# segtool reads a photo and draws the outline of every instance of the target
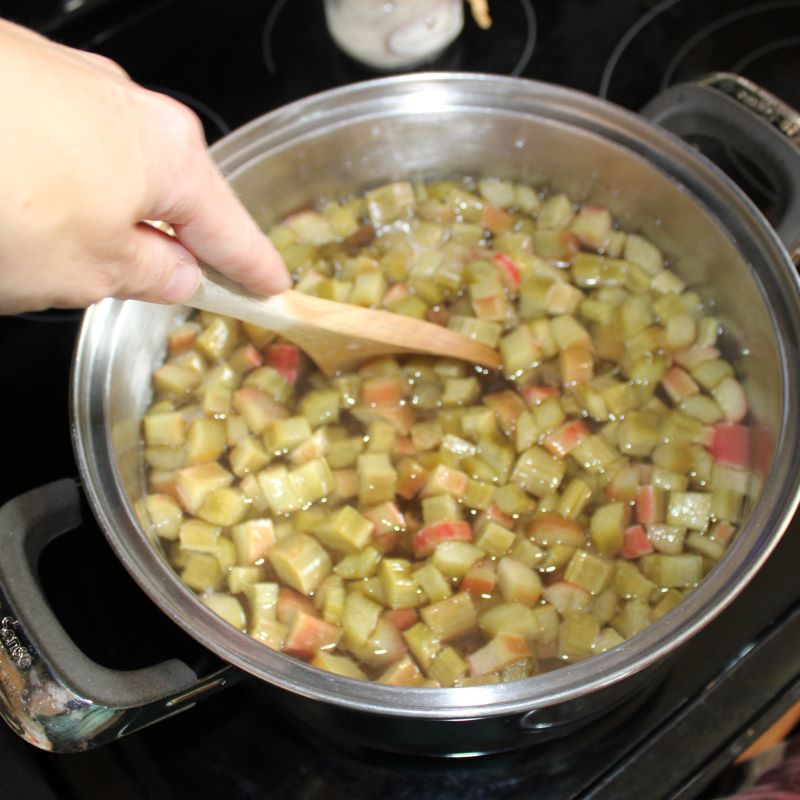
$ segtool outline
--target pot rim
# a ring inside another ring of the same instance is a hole
[[[74,449],[84,487],[106,537],[129,573],[168,615],[208,649],[252,675],[287,690],[355,710],[434,719],[475,719],[541,708],[595,692],[649,667],[685,642],[729,604],[770,554],[792,517],[800,499],[796,477],[800,472],[800,442],[789,412],[798,406],[800,360],[786,354],[797,351],[800,338],[800,282],[785,248],[758,210],[728,177],[682,141],[632,113],[583,92],[525,79],[466,73],[412,73],[349,85],[305,98],[271,112],[235,130],[210,149],[224,173],[234,172],[256,154],[318,129],[372,110],[417,113],[421,98],[431,110],[443,107],[446,86],[475,93],[449,107],[541,114],[609,139],[647,161],[696,198],[731,238],[731,228],[720,223],[720,208],[765,251],[771,280],[778,282],[781,306],[773,312],[773,326],[784,372],[780,441],[771,472],[748,519],[723,560],[689,597],[661,620],[610,651],[546,674],[511,683],[449,689],[428,689],[386,686],[333,675],[271,650],[228,625],[195,597],[148,541],[122,489],[113,453],[107,412],[108,378],[93,373],[93,355],[100,338],[117,335],[127,301],[105,300],[86,311],[74,359],[70,397]],[[506,107],[511,93],[515,107]]]

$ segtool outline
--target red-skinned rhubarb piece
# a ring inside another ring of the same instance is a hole
[[[261,353],[253,344],[248,342],[235,350],[228,359],[228,362],[231,367],[239,372],[244,373],[263,365],[263,359]]]
[[[382,300],[382,305],[385,307],[389,307],[394,304],[407,297],[411,294],[409,287],[404,283],[396,283],[387,290]]]
[[[377,535],[404,530],[407,526],[405,516],[394,502],[388,501],[378,505],[361,511],[362,515],[373,523],[375,531]]]
[[[677,403],[686,398],[693,395],[698,394],[700,390],[698,385],[686,371],[680,367],[672,367],[667,371],[662,380],[662,386],[674,403]]]
[[[487,644],[467,657],[467,664],[471,675],[476,676],[488,674],[496,672],[517,661],[531,657],[531,653],[525,638],[517,634],[509,633],[500,633]]]
[[[510,515],[505,513],[496,505],[493,503],[481,514],[481,522],[484,518],[487,521],[493,521],[507,528],[514,528],[515,519]]]
[[[418,620],[418,614],[415,608],[402,608],[385,611],[382,617],[395,626],[398,630],[403,631],[413,626]]]
[[[551,397],[560,397],[561,393],[559,389],[551,386],[527,386],[521,388],[520,392],[526,404],[531,407],[538,405],[545,400]]]
[[[287,624],[291,624],[296,616],[300,613],[311,615],[316,615],[316,610],[312,600],[287,587],[281,587],[278,595],[277,612],[277,617],[280,622]]]
[[[725,546],[727,546],[736,531],[735,525],[727,520],[721,520],[712,527],[710,534],[711,538],[715,541]]]
[[[403,383],[399,375],[369,377],[364,380],[361,389],[361,403],[368,406],[397,406],[403,398]]]
[[[590,432],[586,424],[581,420],[573,420],[562,425],[547,437],[544,441],[544,447],[553,454],[563,458],[571,452]]]
[[[646,485],[640,487],[636,497],[635,510],[635,516],[638,523],[645,524],[651,524],[663,521],[666,510],[666,499],[663,490],[658,487],[651,485]]]
[[[268,345],[266,356],[267,365],[274,368],[289,381],[290,384],[294,385],[297,379],[300,365],[300,351],[298,347],[294,345],[281,343]]]
[[[510,390],[491,394],[485,396],[483,400],[484,404],[495,411],[501,427],[504,431],[512,430],[517,419],[526,409],[523,399],[515,392]]]
[[[470,526],[467,522],[459,521],[442,521],[416,531],[412,536],[411,543],[415,557],[424,558],[431,554],[439,543],[450,540],[472,541],[472,532]]]
[[[752,445],[751,428],[735,423],[719,423],[714,426],[714,435],[710,450],[715,461],[721,465],[744,469],[750,469],[752,458]]]
[[[485,206],[482,216],[482,223],[485,228],[495,235],[506,233],[512,229],[514,225],[514,217],[502,209],[494,206]]]
[[[283,648],[285,653],[305,659],[311,658],[320,650],[335,646],[341,636],[341,631],[339,627],[326,622],[318,617],[300,611],[295,614],[289,628]]]
[[[502,280],[506,288],[513,291],[518,290],[522,282],[521,271],[519,266],[508,254],[497,252],[494,257],[494,262],[497,266]]]
[[[690,371],[706,361],[718,359],[721,353],[717,348],[709,346],[693,345],[685,349],[677,352],[673,356],[675,362],[682,367]]]
[[[627,528],[624,533],[624,542],[620,554],[621,557],[627,559],[634,559],[653,552],[654,548],[648,537],[644,528],[640,523]]]
[[[472,565],[462,579],[460,586],[461,590],[466,591],[475,596],[490,595],[494,590],[497,579],[497,575],[495,563],[489,559],[484,559]]]

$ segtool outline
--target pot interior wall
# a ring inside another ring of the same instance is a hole
[[[724,349],[743,375],[755,420],[770,432],[770,442],[778,439],[782,405],[780,358],[768,307],[756,276],[717,221],[678,184],[637,155],[586,130],[549,119],[521,113],[459,108],[439,111],[422,109],[410,114],[367,116],[325,127],[264,152],[257,152],[227,176],[242,200],[265,229],[287,212],[315,203],[320,198],[334,198],[400,178],[424,179],[470,175],[505,177],[568,193],[574,200],[608,206],[623,229],[650,236],[670,260],[671,265],[712,307],[726,330]],[[111,377],[109,409],[120,476],[130,497],[138,497],[144,489],[137,423],[150,398],[150,370],[163,355],[167,331],[182,312],[168,307],[133,304],[116,321],[123,339],[129,318],[135,319],[137,356],[116,359]]]

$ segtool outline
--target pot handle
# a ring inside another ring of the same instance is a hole
[[[74,752],[100,745],[191,707],[197,695],[223,687],[230,679],[226,668],[200,679],[187,665],[175,659],[142,669],[127,671],[111,670],[92,661],[71,640],[46,601],[37,578],[37,559],[45,546],[60,535],[78,527],[81,521],[79,488],[73,480],[65,479],[35,489],[7,502],[0,510],[0,699],[0,715],[23,738],[42,749],[59,752]]]
[[[666,90],[647,104],[640,113],[683,138],[695,135],[703,135],[730,146],[748,158],[761,169],[779,193],[779,222],[775,229],[797,264],[800,255],[800,114],[778,98],[747,79],[734,74],[719,71],[696,81],[676,85]]]

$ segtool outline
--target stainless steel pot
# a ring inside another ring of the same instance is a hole
[[[164,352],[167,332],[186,309],[108,300],[87,311],[75,359],[72,404],[74,442],[85,491],[112,547],[137,582],[173,620],[228,663],[271,686],[273,701],[324,726],[346,725],[373,746],[423,753],[474,753],[522,746],[536,737],[560,735],[611,708],[644,683],[684,641],[723,610],[764,561],[780,537],[797,505],[800,444],[795,416],[799,397],[800,291],[786,247],[800,230],[793,194],[787,202],[781,241],[756,209],[724,175],[677,138],[640,117],[573,90],[517,79],[465,74],[424,74],[384,79],[327,92],[268,114],[227,137],[213,148],[215,158],[255,217],[264,225],[321,195],[336,195],[404,176],[493,175],[553,186],[579,200],[607,206],[626,229],[644,232],[669,254],[674,268],[704,297],[712,298],[727,333],[726,347],[740,370],[770,469],[753,494],[748,520],[720,564],[687,600],[659,622],[612,651],[554,672],[511,684],[440,690],[389,687],[333,676],[272,651],[233,629],[198,601],[178,579],[135,518],[131,503],[145,490],[138,423],[150,397],[150,374]],[[7,644],[0,661],[6,718],[33,742],[50,749],[77,749],[106,741],[190,705],[198,696],[229,681],[231,673],[199,677],[175,661],[130,675],[94,666],[72,646],[33,587],[31,564],[43,541],[70,524],[76,489],[62,482],[0,510],[0,529],[17,529],[0,570],[0,638]],[[721,114],[746,116],[727,90],[727,77],[712,85],[680,87],[653,112],[687,130]],[[768,137],[776,173],[790,174],[800,159],[767,121],[750,119],[748,140]]]

